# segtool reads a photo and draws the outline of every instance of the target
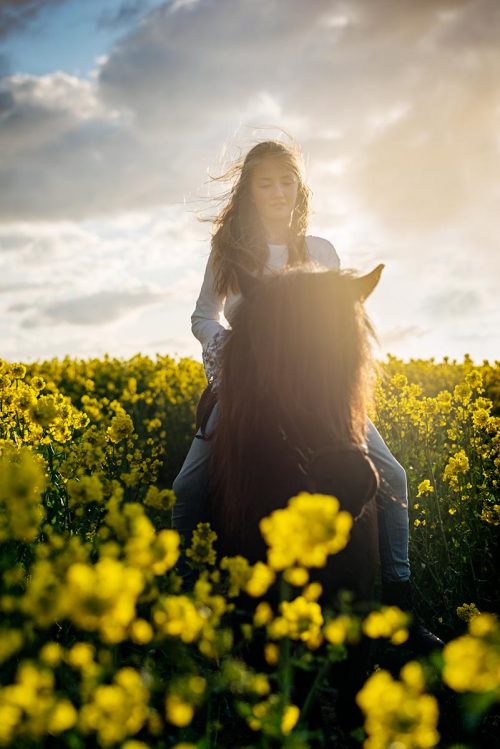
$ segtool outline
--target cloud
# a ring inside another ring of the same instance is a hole
[[[500,65],[492,28],[500,33],[500,4],[489,0],[483,2],[442,4],[442,13],[429,13],[431,4],[413,4],[412,27],[399,18],[404,4],[394,5],[397,10],[386,31],[382,28],[384,17],[369,16],[364,30],[368,41],[365,54],[370,55],[373,73],[381,83],[372,89],[378,98],[377,109],[372,102],[366,103],[382,118],[364,133],[357,158],[353,160],[347,184],[360,200],[362,207],[371,211],[391,230],[429,230],[455,221],[477,201],[489,200],[491,193],[499,197],[497,174],[500,164],[497,136],[500,124],[500,93],[498,87]],[[382,119],[391,111],[390,99],[400,107],[400,117]],[[415,51],[409,57],[407,45],[410,30]],[[382,57],[375,52],[380,46],[386,51]],[[388,84],[382,83],[382,72]]]
[[[68,0],[2,0],[0,7],[0,38],[5,37],[22,29],[31,24],[38,16],[49,8],[64,4]]]
[[[92,83],[61,71],[48,75],[40,76],[17,74],[4,79],[0,85],[0,109],[2,116],[2,129],[1,136],[5,155],[2,163],[9,168],[19,168],[31,158],[39,159],[44,150],[49,151],[51,147],[57,151],[64,148],[64,139],[81,128],[84,133],[87,126],[95,131],[99,124],[104,125],[115,120],[118,114],[101,107],[95,93],[95,88]],[[40,178],[48,176],[43,174],[40,168]]]
[[[10,74],[11,72],[11,65],[9,57],[4,53],[0,52],[0,79]],[[0,102],[0,113],[2,110]]]
[[[23,328],[32,328],[58,324],[84,325],[91,326],[113,322],[133,311],[149,305],[163,301],[167,295],[147,289],[137,289],[126,291],[102,291],[86,296],[59,301],[40,310],[34,315],[27,317],[22,323]],[[24,311],[29,305],[18,304],[10,307],[8,311]]]
[[[210,243],[208,226],[196,227],[193,212],[204,205],[209,173],[219,174],[257,140],[284,135],[280,128],[290,131],[304,148],[308,181],[314,191],[314,228],[334,242],[345,265],[367,269],[382,261],[387,263],[383,292],[370,301],[384,342],[408,353],[464,348],[454,328],[455,317],[475,328],[479,319],[495,321],[493,278],[500,261],[495,219],[500,198],[499,168],[500,62],[497,51],[500,5],[494,0],[426,0],[403,4],[388,0],[286,0],[269,4],[268,0],[171,0],[156,7],[126,0],[97,22],[122,31],[119,40],[100,57],[88,79],[57,70],[44,76],[10,73],[0,57],[0,152],[0,236],[1,314],[10,326],[5,350],[40,348],[40,325],[50,325],[54,331],[54,351],[91,351],[93,346],[123,347],[142,340],[143,330],[154,340],[186,340],[186,350],[198,344],[189,338],[189,308],[194,305]],[[126,320],[120,338],[106,322]]]
[[[18,283],[4,284],[0,284],[0,294],[5,294],[21,292],[24,293],[28,291],[35,290],[41,290],[46,288],[46,285],[39,284],[35,283],[22,283]]]
[[[430,318],[449,319],[461,318],[480,315],[484,307],[482,295],[477,289],[466,288],[456,289],[451,288],[440,292],[428,298],[422,305],[425,312]]]
[[[386,349],[397,344],[401,344],[403,342],[413,341],[417,338],[425,337],[430,331],[417,325],[396,325],[396,326],[382,330],[378,335],[382,346]]]
[[[79,220],[183,201],[204,184],[208,166],[214,173],[224,166],[221,145],[245,144],[273,133],[263,125],[288,128],[303,144],[317,185],[331,186],[324,210],[329,211],[343,199],[364,211],[370,211],[391,229],[434,227],[454,218],[477,197],[491,193],[498,169],[498,97],[496,84],[500,70],[492,28],[500,25],[500,7],[493,1],[437,0],[400,4],[381,0],[321,1],[309,5],[297,0],[271,4],[264,0],[205,0],[201,2],[167,2],[153,9],[104,56],[89,81],[59,72],[40,77],[16,75],[5,78],[1,87],[5,110],[0,146],[7,156],[0,173],[2,189],[0,221],[61,217]],[[137,3],[129,1],[118,8],[116,18],[137,12]]]
[[[136,22],[148,12],[150,11],[152,6],[156,0],[124,0],[118,7],[112,10],[108,9],[101,11],[96,23],[98,27],[109,29],[114,29],[121,26],[127,27]]]

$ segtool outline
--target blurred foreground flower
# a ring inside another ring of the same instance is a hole
[[[289,500],[288,506],[284,509],[277,510],[260,522],[260,529],[268,547],[268,564],[277,571],[296,565],[307,567],[323,567],[326,563],[328,555],[337,553],[347,545],[352,524],[352,516],[347,512],[339,510],[340,504],[337,498],[321,494],[310,494],[303,492]]]
[[[0,542],[10,538],[27,542],[33,542],[38,535],[40,524],[46,515],[41,503],[41,496],[46,484],[42,458],[34,454],[27,448],[18,449],[9,447],[0,456]]]
[[[474,616],[469,620],[468,633],[448,643],[443,650],[444,665],[443,670],[443,681],[452,689],[457,692],[490,693],[492,701],[500,700],[500,626],[498,620],[494,615],[485,613]]]
[[[429,749],[438,743],[439,735],[436,729],[438,718],[438,706],[434,696],[422,693],[425,685],[421,666],[416,662],[408,662],[400,672],[401,681],[394,680],[388,671],[382,670],[375,672],[366,682],[357,696],[357,701],[365,716],[365,729],[368,735],[363,749],[386,749],[390,747],[401,749]]]

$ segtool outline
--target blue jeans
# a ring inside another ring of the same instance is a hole
[[[381,574],[382,582],[394,582],[408,580],[410,576],[410,566],[408,556],[408,544],[409,528],[406,472],[390,452],[374,425],[368,419],[367,444],[369,455],[379,473],[381,486],[381,490],[377,496]],[[192,531],[205,515],[205,504],[209,486],[208,466],[210,453],[210,442],[195,437],[180,472],[173,483],[173,489],[176,496],[176,502],[173,509],[173,526],[186,540],[190,540]],[[218,404],[216,404],[206,426],[206,433],[210,435],[216,424],[218,416]]]

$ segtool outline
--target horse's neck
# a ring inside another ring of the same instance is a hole
[[[333,447],[348,443],[348,439],[341,439],[335,424],[325,421],[325,413],[307,414],[299,410],[291,408],[290,411],[276,415],[271,415],[269,422],[268,432],[272,434],[273,427],[278,429],[280,439],[286,448],[300,458],[306,458],[328,446]]]
[[[362,450],[349,440],[340,440],[333,430],[321,429],[320,425],[293,424],[292,419],[282,419],[278,428],[274,425],[263,431],[259,446],[251,463],[254,496],[261,496],[266,504],[282,504],[293,495],[301,491],[317,492],[336,495],[344,507],[355,517],[361,512],[365,503],[376,491],[376,473]]]

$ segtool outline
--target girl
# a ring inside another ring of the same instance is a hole
[[[210,255],[199,297],[191,319],[193,333],[202,344],[203,360],[211,394],[216,393],[220,374],[218,368],[219,353],[227,331],[218,320],[222,311],[229,323],[240,298],[235,269],[237,264],[257,277],[278,272],[284,268],[312,262],[328,269],[339,269],[340,262],[333,245],[326,239],[307,235],[310,193],[302,178],[297,155],[292,149],[277,141],[266,141],[258,144],[249,151],[242,164],[238,164],[226,175],[236,178],[226,204],[215,219]],[[379,537],[382,584],[382,600],[389,605],[396,605],[405,610],[412,610],[408,548],[408,510],[406,476],[404,469],[391,454],[374,425],[369,420],[366,439],[369,455],[379,473],[381,484],[385,489],[379,496]],[[209,439],[217,420],[217,404],[214,405],[203,431],[199,430],[173,487],[177,500],[173,510],[173,525],[189,544],[193,528],[203,518],[208,490]],[[423,653],[444,644],[415,618],[410,631],[410,642],[416,652]]]

